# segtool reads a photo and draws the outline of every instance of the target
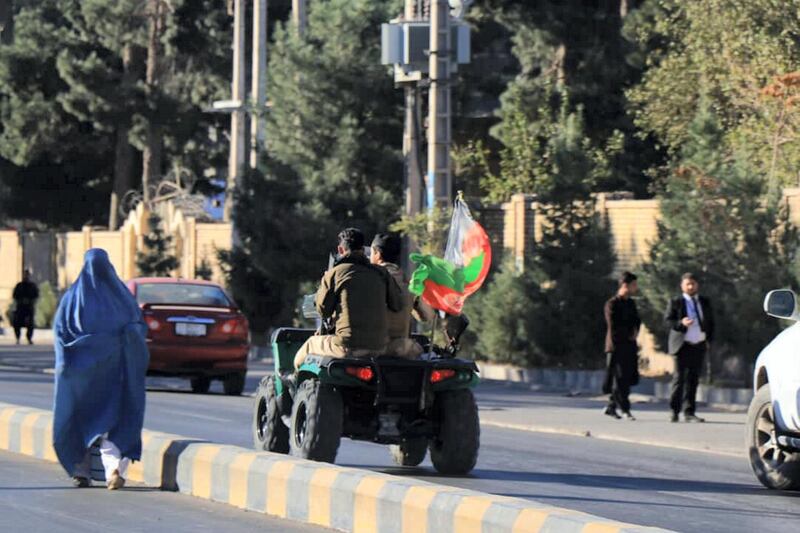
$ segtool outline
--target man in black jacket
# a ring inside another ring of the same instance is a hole
[[[706,421],[696,415],[696,395],[699,379],[707,352],[714,335],[714,317],[709,299],[699,295],[699,283],[693,274],[687,273],[682,276],[681,285],[682,295],[671,301],[665,315],[665,320],[669,329],[668,344],[668,352],[675,357],[675,368],[671,390],[672,422],[678,422],[681,409],[687,422],[702,422]]]
[[[606,302],[604,312],[607,328],[605,345],[606,361],[606,377],[603,387],[603,392],[610,395],[609,402],[603,413],[619,420],[618,407],[629,420],[636,420],[631,413],[629,397],[631,387],[639,382],[638,363],[638,349],[637,340],[641,322],[635,302],[632,298],[638,291],[637,277],[629,272],[624,272],[620,279],[617,294]]]
[[[16,285],[13,291],[13,297],[15,304],[15,310],[13,318],[13,324],[16,340],[16,344],[20,344],[21,333],[23,328],[27,328],[27,332],[26,336],[28,344],[33,344],[34,319],[35,315],[35,305],[39,295],[38,287],[31,279],[31,272],[26,269],[23,274],[23,278],[21,282]]]

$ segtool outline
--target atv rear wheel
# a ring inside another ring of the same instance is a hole
[[[262,380],[258,388],[255,400],[253,424],[253,439],[255,449],[285,454],[289,452],[289,430],[283,422],[278,406],[275,387],[275,376],[270,376]]]
[[[402,466],[418,466],[426,458],[428,443],[426,438],[416,438],[407,440],[398,445],[390,445],[390,451],[395,464]]]
[[[471,389],[461,389],[439,393],[434,402],[434,409],[439,421],[439,433],[430,443],[431,460],[436,470],[442,474],[451,475],[465,475],[473,469],[477,461],[480,439],[480,429],[478,411]]]
[[[336,457],[342,433],[343,419],[343,402],[340,394],[331,387],[322,384],[316,379],[307,379],[299,387],[295,396],[292,411],[290,434],[290,452],[292,456],[318,461],[333,463]]]

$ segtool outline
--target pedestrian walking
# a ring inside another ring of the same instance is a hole
[[[713,339],[715,322],[710,300],[699,294],[700,285],[696,277],[691,273],[685,273],[681,280],[681,295],[670,302],[665,315],[665,319],[668,329],[668,353],[675,356],[675,368],[671,388],[671,396],[672,422],[678,422],[682,408],[686,422],[704,422],[704,419],[696,415],[696,396],[699,379],[710,344]]]
[[[30,270],[26,269],[23,274],[23,279],[15,287],[13,291],[13,298],[15,305],[15,310],[13,316],[13,327],[16,340],[16,344],[20,344],[22,329],[27,327],[26,337],[28,344],[33,344],[35,309],[36,302],[39,297],[39,291],[37,286],[31,279],[31,274]]]
[[[118,277],[104,249],[91,249],[86,254],[83,268],[75,283],[66,292],[59,305],[54,324],[56,361],[53,442],[60,463],[73,479],[75,487],[90,486],[90,447],[99,444],[108,490],[116,490],[124,485],[128,463],[141,457],[141,435],[145,404],[145,376],[149,358],[145,338],[146,330],[139,307],[127,288]]]
[[[617,294],[606,302],[604,311],[607,328],[605,347],[606,359],[606,376],[602,392],[610,395],[608,404],[603,413],[617,419],[622,418],[617,411],[619,408],[628,420],[636,420],[631,412],[629,396],[631,387],[639,383],[637,339],[641,324],[635,301],[631,298],[638,293],[638,278],[630,272],[624,272],[620,278]]]

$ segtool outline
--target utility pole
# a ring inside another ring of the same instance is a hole
[[[224,209],[224,221],[231,221],[233,208],[233,195],[239,180],[239,177],[245,163],[245,148],[246,116],[244,105],[246,97],[245,64],[245,0],[234,0],[234,25],[232,99],[236,105],[231,115],[230,151],[228,169],[228,178],[226,198]],[[236,233],[234,229],[234,241],[236,241]]]
[[[251,101],[252,109],[250,115],[251,122],[250,129],[250,153],[249,160],[250,168],[255,169],[258,163],[258,153],[263,147],[265,139],[265,121],[262,115],[265,111],[266,97],[267,51],[267,0],[254,0],[253,9],[252,71],[251,90]]]
[[[423,207],[422,196],[422,177],[420,172],[421,166],[419,159],[419,120],[420,106],[417,91],[417,81],[403,82],[405,97],[405,118],[403,144],[404,166],[405,215],[412,216],[418,214]],[[405,0],[404,21],[413,21],[419,19],[418,0]]]
[[[292,0],[292,21],[301,37],[304,36],[307,26],[307,0]]]
[[[449,5],[447,0],[432,0],[430,8],[430,55],[429,60],[430,82],[429,105],[428,144],[427,209],[432,209],[436,206],[449,206],[452,202],[452,192],[450,160],[451,125],[451,94],[449,82],[451,42]]]
[[[150,98],[157,96],[160,74],[159,61],[161,53],[160,38],[163,31],[164,21],[164,9],[161,0],[148,0],[149,31],[147,51],[146,74],[146,85],[147,93]],[[151,201],[151,185],[155,184],[160,177],[163,145],[162,130],[155,117],[151,116],[148,120],[146,128],[146,134],[145,147],[143,151],[143,171],[142,175],[143,199],[146,205]]]

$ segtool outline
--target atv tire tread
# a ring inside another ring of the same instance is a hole
[[[444,475],[465,475],[473,469],[477,461],[480,438],[480,428],[478,410],[472,391],[468,389],[462,389],[439,393],[434,403],[434,408],[439,419],[439,435],[430,441],[431,460],[436,470]]]
[[[269,376],[261,380],[256,394],[253,418],[253,437],[255,449],[284,454],[288,454],[290,450],[289,441],[289,429],[282,421],[275,392],[274,376]],[[266,411],[266,421],[262,437],[259,426],[262,404]]]
[[[341,438],[343,426],[343,402],[340,393],[331,387],[322,384],[316,379],[308,379],[299,386],[293,403],[291,428],[289,432],[290,452],[292,456],[317,461],[333,463],[336,457]],[[297,433],[298,415],[305,405],[306,421],[305,431],[302,442],[298,441]]]

